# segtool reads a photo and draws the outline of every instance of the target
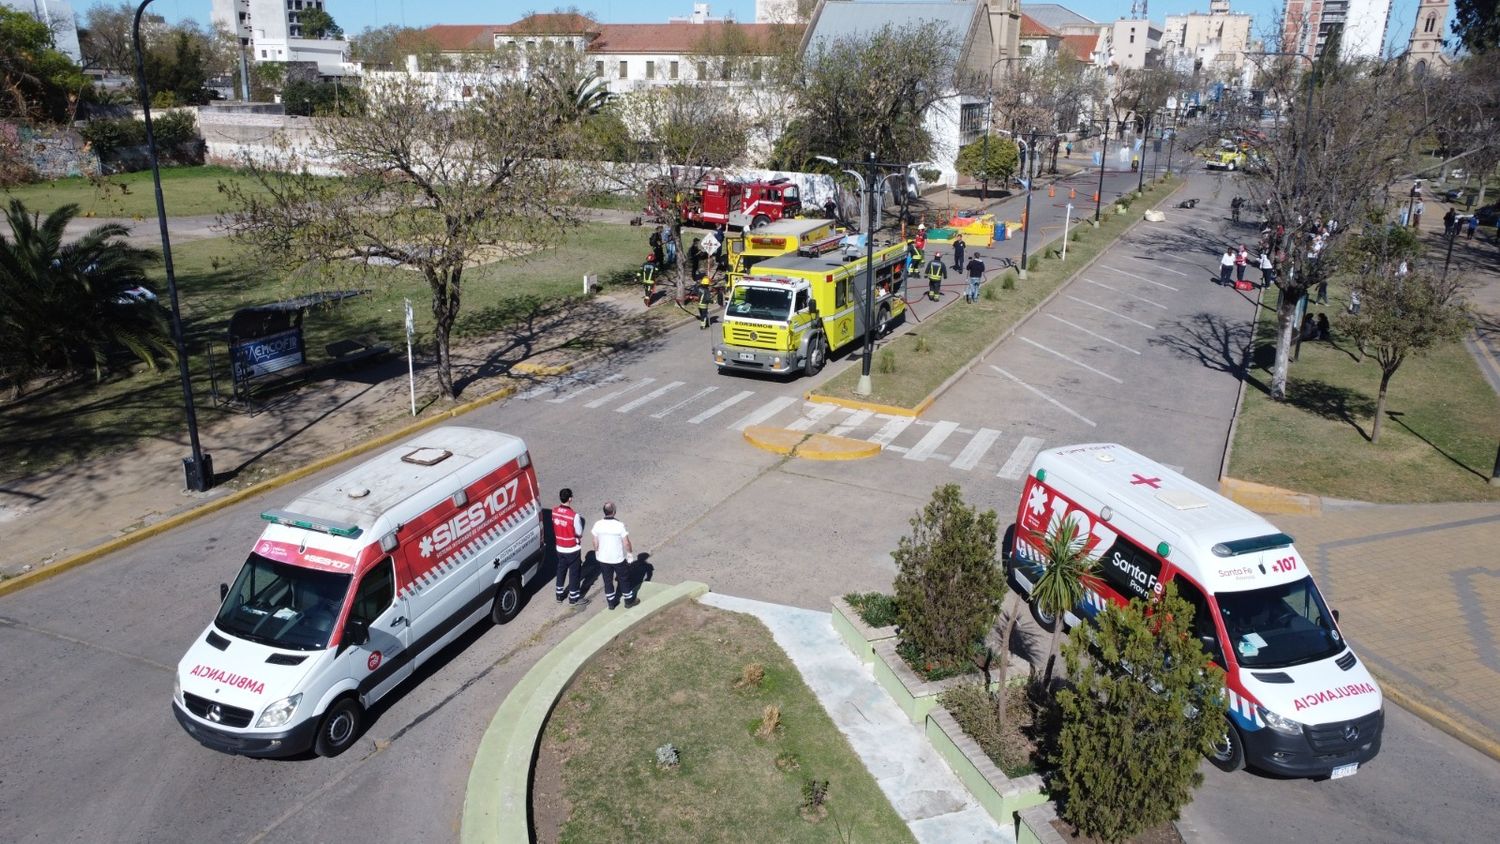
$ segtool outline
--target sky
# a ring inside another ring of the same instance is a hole
[[[356,33],[368,27],[392,24],[420,27],[441,23],[467,23],[494,24],[513,22],[532,12],[546,12],[574,7],[604,23],[631,23],[664,22],[670,17],[686,17],[691,13],[694,0],[506,0],[325,0],[325,7],[345,32]],[[1254,14],[1253,35],[1258,38],[1275,29],[1283,0],[1231,0],[1231,11]],[[208,24],[211,0],[155,0],[150,9],[172,21],[189,18]],[[1091,19],[1103,22],[1130,15],[1129,0],[1073,0],[1061,4]],[[1401,49],[1410,34],[1418,0],[1394,0],[1387,32],[1387,43]],[[1207,11],[1208,0],[1157,0],[1148,6],[1149,18],[1160,25],[1167,14]],[[732,16],[741,22],[754,22],[755,0],[709,0],[711,14],[716,17]],[[94,5],[116,5],[122,0],[72,0],[74,8],[81,15]]]

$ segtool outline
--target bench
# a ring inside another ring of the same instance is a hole
[[[324,346],[326,353],[333,359],[331,363],[338,366],[347,366],[363,360],[382,356],[389,352],[390,348],[387,344],[377,344],[366,338],[352,338],[335,341]]]

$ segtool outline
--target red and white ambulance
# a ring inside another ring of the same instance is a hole
[[[173,714],[188,733],[211,749],[251,756],[284,756],[308,750],[331,756],[346,750],[360,734],[364,712],[470,626],[487,616],[503,625],[521,610],[524,586],[540,566],[542,531],[536,481],[526,444],[517,437],[481,429],[447,426],[429,430],[308,492],[283,508],[261,514],[268,523],[232,585],[221,586],[223,602],[215,618],[179,663],[173,694]]]
[[[1076,625],[1111,603],[1122,605],[1132,598],[1157,599],[1169,581],[1194,608],[1194,630],[1211,658],[1225,670],[1228,703],[1224,738],[1210,758],[1219,768],[1232,771],[1246,764],[1275,774],[1337,778],[1350,775],[1379,752],[1383,726],[1383,693],[1345,640],[1292,539],[1258,515],[1166,467],[1118,444],[1085,444],[1045,450],[1035,458],[1021,495],[1015,523],[1006,533],[1004,557],[1018,587],[1028,596],[1046,566],[1040,541],[1066,519],[1074,521],[1099,567],[1085,585],[1085,599],[1063,621]],[[1033,615],[1048,629],[1057,621],[1032,604]]]

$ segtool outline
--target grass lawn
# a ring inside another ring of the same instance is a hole
[[[1379,444],[1368,442],[1379,382],[1379,368],[1371,358],[1357,363],[1358,350],[1340,339],[1338,318],[1348,294],[1334,284],[1329,309],[1334,343],[1303,342],[1300,360],[1290,366],[1287,402],[1273,402],[1268,395],[1274,352],[1275,313],[1263,307],[1257,327],[1257,349],[1235,437],[1228,474],[1233,477],[1325,496],[1385,503],[1500,500],[1500,489],[1486,483],[1500,442],[1500,402],[1461,343],[1456,343],[1421,357],[1409,358],[1391,380]],[[1274,303],[1274,291],[1265,300]]]
[[[345,267],[329,280],[310,273],[291,280],[257,262],[253,253],[222,238],[183,243],[173,249],[201,425],[209,425],[223,413],[208,400],[209,368],[205,347],[212,341],[222,390],[229,391],[224,333],[230,315],[239,307],[289,298],[317,287],[370,287],[372,294],[308,312],[303,324],[309,363],[326,362],[325,344],[346,337],[368,337],[400,349],[404,341],[402,298],[413,300],[420,355],[431,358],[430,292],[424,277],[407,270],[379,269],[366,279]],[[45,390],[20,402],[0,404],[0,435],[7,444],[7,460],[0,467],[0,481],[22,476],[125,447],[142,438],[177,435],[183,429],[181,392],[174,365],[167,364],[160,372],[118,376],[98,385],[90,380]],[[454,340],[488,338],[544,313],[549,304],[582,293],[582,272],[598,272],[601,277],[633,267],[642,249],[643,231],[631,226],[593,223],[584,225],[560,248],[472,269],[465,275],[464,298]],[[159,266],[155,272],[159,287],[164,287]]]
[[[588,842],[625,841],[910,842],[911,834],[784,653],[758,619],[689,602],[660,613],[617,640],[582,671],[559,701],[544,731],[532,798],[538,841]],[[808,820],[802,814],[804,782],[827,780],[826,816]],[[766,705],[780,707],[780,726],[767,737],[756,736]],[[679,750],[680,766],[666,769],[657,764],[657,748],[670,743]],[[754,662],[764,668],[760,683],[739,685],[744,667]]]
[[[853,393],[859,377],[858,350],[849,353],[854,363],[812,392],[816,394],[906,408],[916,408],[944,382],[1100,252],[1109,247],[1136,219],[1145,205],[1159,201],[1176,186],[1171,183],[1148,187],[1144,200],[1137,200],[1125,214],[1104,216],[1097,230],[1082,224],[1073,229],[1079,239],[1069,242],[1066,262],[1049,256],[1061,241],[1032,255],[1034,267],[1024,281],[1017,279],[1013,269],[994,276],[985,284],[979,303],[971,305],[955,303],[876,349],[872,365],[872,395],[863,398]],[[920,295],[921,279],[913,277],[908,295]],[[894,363],[894,371],[882,371],[882,358]],[[1006,278],[1014,279],[1014,290],[1002,289]]]
[[[80,206],[79,217],[142,218],[155,217],[156,211],[151,171],[146,171],[108,176],[96,182],[86,177],[61,178],[4,190],[6,205],[12,197],[21,199],[30,211],[46,213],[71,202]],[[219,182],[250,181],[233,169],[212,166],[196,167],[164,167],[161,172],[164,202],[168,216],[191,216],[219,214],[229,209],[229,199],[218,190]]]

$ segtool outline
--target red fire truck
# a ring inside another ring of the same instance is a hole
[[[671,186],[661,184],[653,187],[650,193],[651,206],[659,212],[667,210],[675,202],[680,203],[683,223],[711,227],[723,224],[737,229],[758,228],[772,221],[798,216],[802,209],[798,187],[789,179],[779,178],[768,181],[737,181],[719,178],[708,178],[674,196]]]

